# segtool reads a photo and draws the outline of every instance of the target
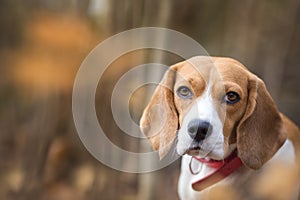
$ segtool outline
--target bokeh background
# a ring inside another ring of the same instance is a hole
[[[280,110],[300,125],[300,58],[300,1],[296,0],[253,1],[249,0],[242,1],[228,0],[221,1],[201,0],[68,0],[0,0],[0,180],[0,199],[70,199],[74,200],[89,199],[177,199],[177,181],[179,173],[179,161],[161,170],[146,174],[133,174],[116,171],[105,166],[92,157],[83,146],[76,132],[72,116],[72,88],[76,73],[85,57],[99,43],[110,36],[132,28],[154,26],[170,28],[186,34],[199,42],[211,55],[233,57],[240,61],[263,79]],[[139,142],[122,133],[113,120],[110,105],[110,97],[114,85],[123,74],[133,67],[146,62],[162,62],[169,65],[181,59],[162,51],[149,50],[130,53],[119,58],[108,69],[100,81],[102,86],[97,90],[96,107],[99,120],[110,140],[122,147],[137,151],[142,148]],[[130,101],[132,119],[137,122],[147,101],[146,90],[139,90]],[[161,73],[149,72],[144,76],[161,76]],[[120,104],[124,103],[120,94]]]

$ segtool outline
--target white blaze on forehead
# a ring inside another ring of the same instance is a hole
[[[200,147],[201,148],[199,156],[205,157],[211,152],[214,156],[222,158],[224,154],[224,149],[223,147],[224,143],[223,128],[223,124],[218,114],[210,94],[207,91],[203,96],[198,99],[184,118],[182,125],[178,133],[177,153],[181,154],[185,153],[191,145],[193,141],[188,132],[188,123],[195,119],[199,119],[210,123],[212,127],[212,132],[201,142]]]
[[[225,94],[225,89],[223,84],[222,79],[217,69],[211,59],[206,57],[202,58],[202,56],[199,64],[199,59],[191,59],[190,61],[193,65],[199,72],[202,76],[206,82],[206,86],[205,90],[201,96],[197,100],[190,112],[197,112],[196,115],[201,118],[199,119],[206,120],[209,122],[214,123],[215,120],[224,121],[225,111],[225,105],[221,103],[221,99],[213,99],[220,96],[212,93],[221,93]],[[193,107],[197,105],[197,110]],[[224,113],[218,113],[218,111],[222,112]],[[222,119],[219,118],[222,117]]]
[[[178,134],[177,153],[181,154],[185,153],[193,142],[193,139],[189,135],[187,129],[189,122],[195,119],[199,119],[210,123],[212,127],[212,132],[202,141],[200,145],[201,149],[199,155],[203,157],[210,153],[216,157],[222,158],[224,155],[224,144],[223,127],[223,123],[224,119],[220,119],[220,116],[226,116],[223,114],[217,112],[219,111],[225,111],[225,109],[216,109],[216,106],[222,106],[220,101],[217,105],[213,102],[219,102],[213,99],[216,95],[212,95],[213,89],[213,84],[217,82],[220,83],[220,78],[216,69],[213,65],[207,66],[206,64],[203,76],[207,82],[205,91],[195,102],[189,111],[184,118],[183,122]],[[201,75],[202,71],[202,68],[201,65],[198,69]]]
[[[200,73],[204,78],[206,82],[206,86],[205,90],[201,96],[197,98],[196,102],[194,104],[185,118],[184,121],[190,121],[193,119],[200,119],[204,121],[210,122],[214,129],[222,129],[223,127],[223,123],[224,119],[220,119],[220,116],[224,116],[224,113],[218,113],[218,110],[221,111],[225,112],[225,109],[217,109],[216,106],[220,107],[221,106],[226,106],[221,104],[218,99],[214,100],[213,98],[215,98],[220,95],[213,94],[213,92],[221,92],[219,91],[214,91],[213,88],[216,84],[220,85],[221,82],[222,84],[221,78],[216,68],[211,61],[211,60],[209,60],[210,62],[205,63],[205,65],[197,66],[195,66]],[[222,88],[224,90],[223,85]],[[205,61],[207,61],[206,58]]]
[[[186,115],[184,119],[184,124],[186,121],[186,123],[194,119],[200,119],[204,121],[211,122],[213,122],[216,117],[215,114],[216,114],[216,110],[211,96],[208,92],[204,92],[206,93],[198,99],[193,105],[187,115]]]

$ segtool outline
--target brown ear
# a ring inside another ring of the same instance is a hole
[[[254,169],[258,169],[274,155],[284,142],[287,136],[283,129],[283,123],[280,114],[277,109],[270,95],[267,90],[265,85],[263,81],[257,77],[251,74],[251,77],[248,84],[248,98],[247,107],[244,115],[237,128],[237,145],[239,156],[245,165],[250,168]]]
[[[173,89],[176,77],[176,71],[178,66],[174,64],[165,74],[162,80],[156,89],[149,103],[145,109],[141,118],[140,122],[140,126],[143,133],[147,136],[151,143],[154,149],[159,151],[160,158],[163,158],[168,152],[176,136],[178,125],[178,117],[176,109],[174,103],[173,93]]]

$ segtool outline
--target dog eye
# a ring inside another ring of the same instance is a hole
[[[228,92],[225,96],[224,100],[225,100],[227,104],[233,104],[237,103],[240,99],[240,96],[235,92]]]
[[[192,94],[193,95],[189,88],[185,86],[182,86],[178,88],[177,91],[177,95],[182,98],[192,98]]]

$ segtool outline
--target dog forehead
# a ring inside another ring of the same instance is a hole
[[[197,57],[195,58],[194,58],[184,61],[179,69],[178,68],[177,75],[177,79],[180,80],[184,79],[186,81],[193,82],[191,81],[204,82],[202,81],[206,82],[210,79],[211,71],[213,68],[214,70],[213,62],[211,62],[211,60],[204,59],[200,59]]]
[[[237,61],[233,59],[229,58],[216,58],[214,61],[214,65],[215,65],[220,75],[223,82],[231,82],[239,84],[241,86],[246,85],[248,81],[248,76],[249,78],[250,73],[244,65]]]
[[[177,72],[177,80],[183,80],[187,81],[194,80],[203,80],[205,79],[200,71],[194,67],[194,66],[187,62],[185,62],[185,63]]]
[[[178,70],[178,75],[177,77],[179,81],[183,79],[190,82],[193,81],[199,82],[203,82],[203,81],[207,83],[213,81],[220,80],[228,82],[233,82],[243,84],[243,82],[246,82],[250,72],[249,72],[245,66],[236,60],[231,58],[217,57],[212,57],[198,56],[187,60],[183,62],[181,66]]]

